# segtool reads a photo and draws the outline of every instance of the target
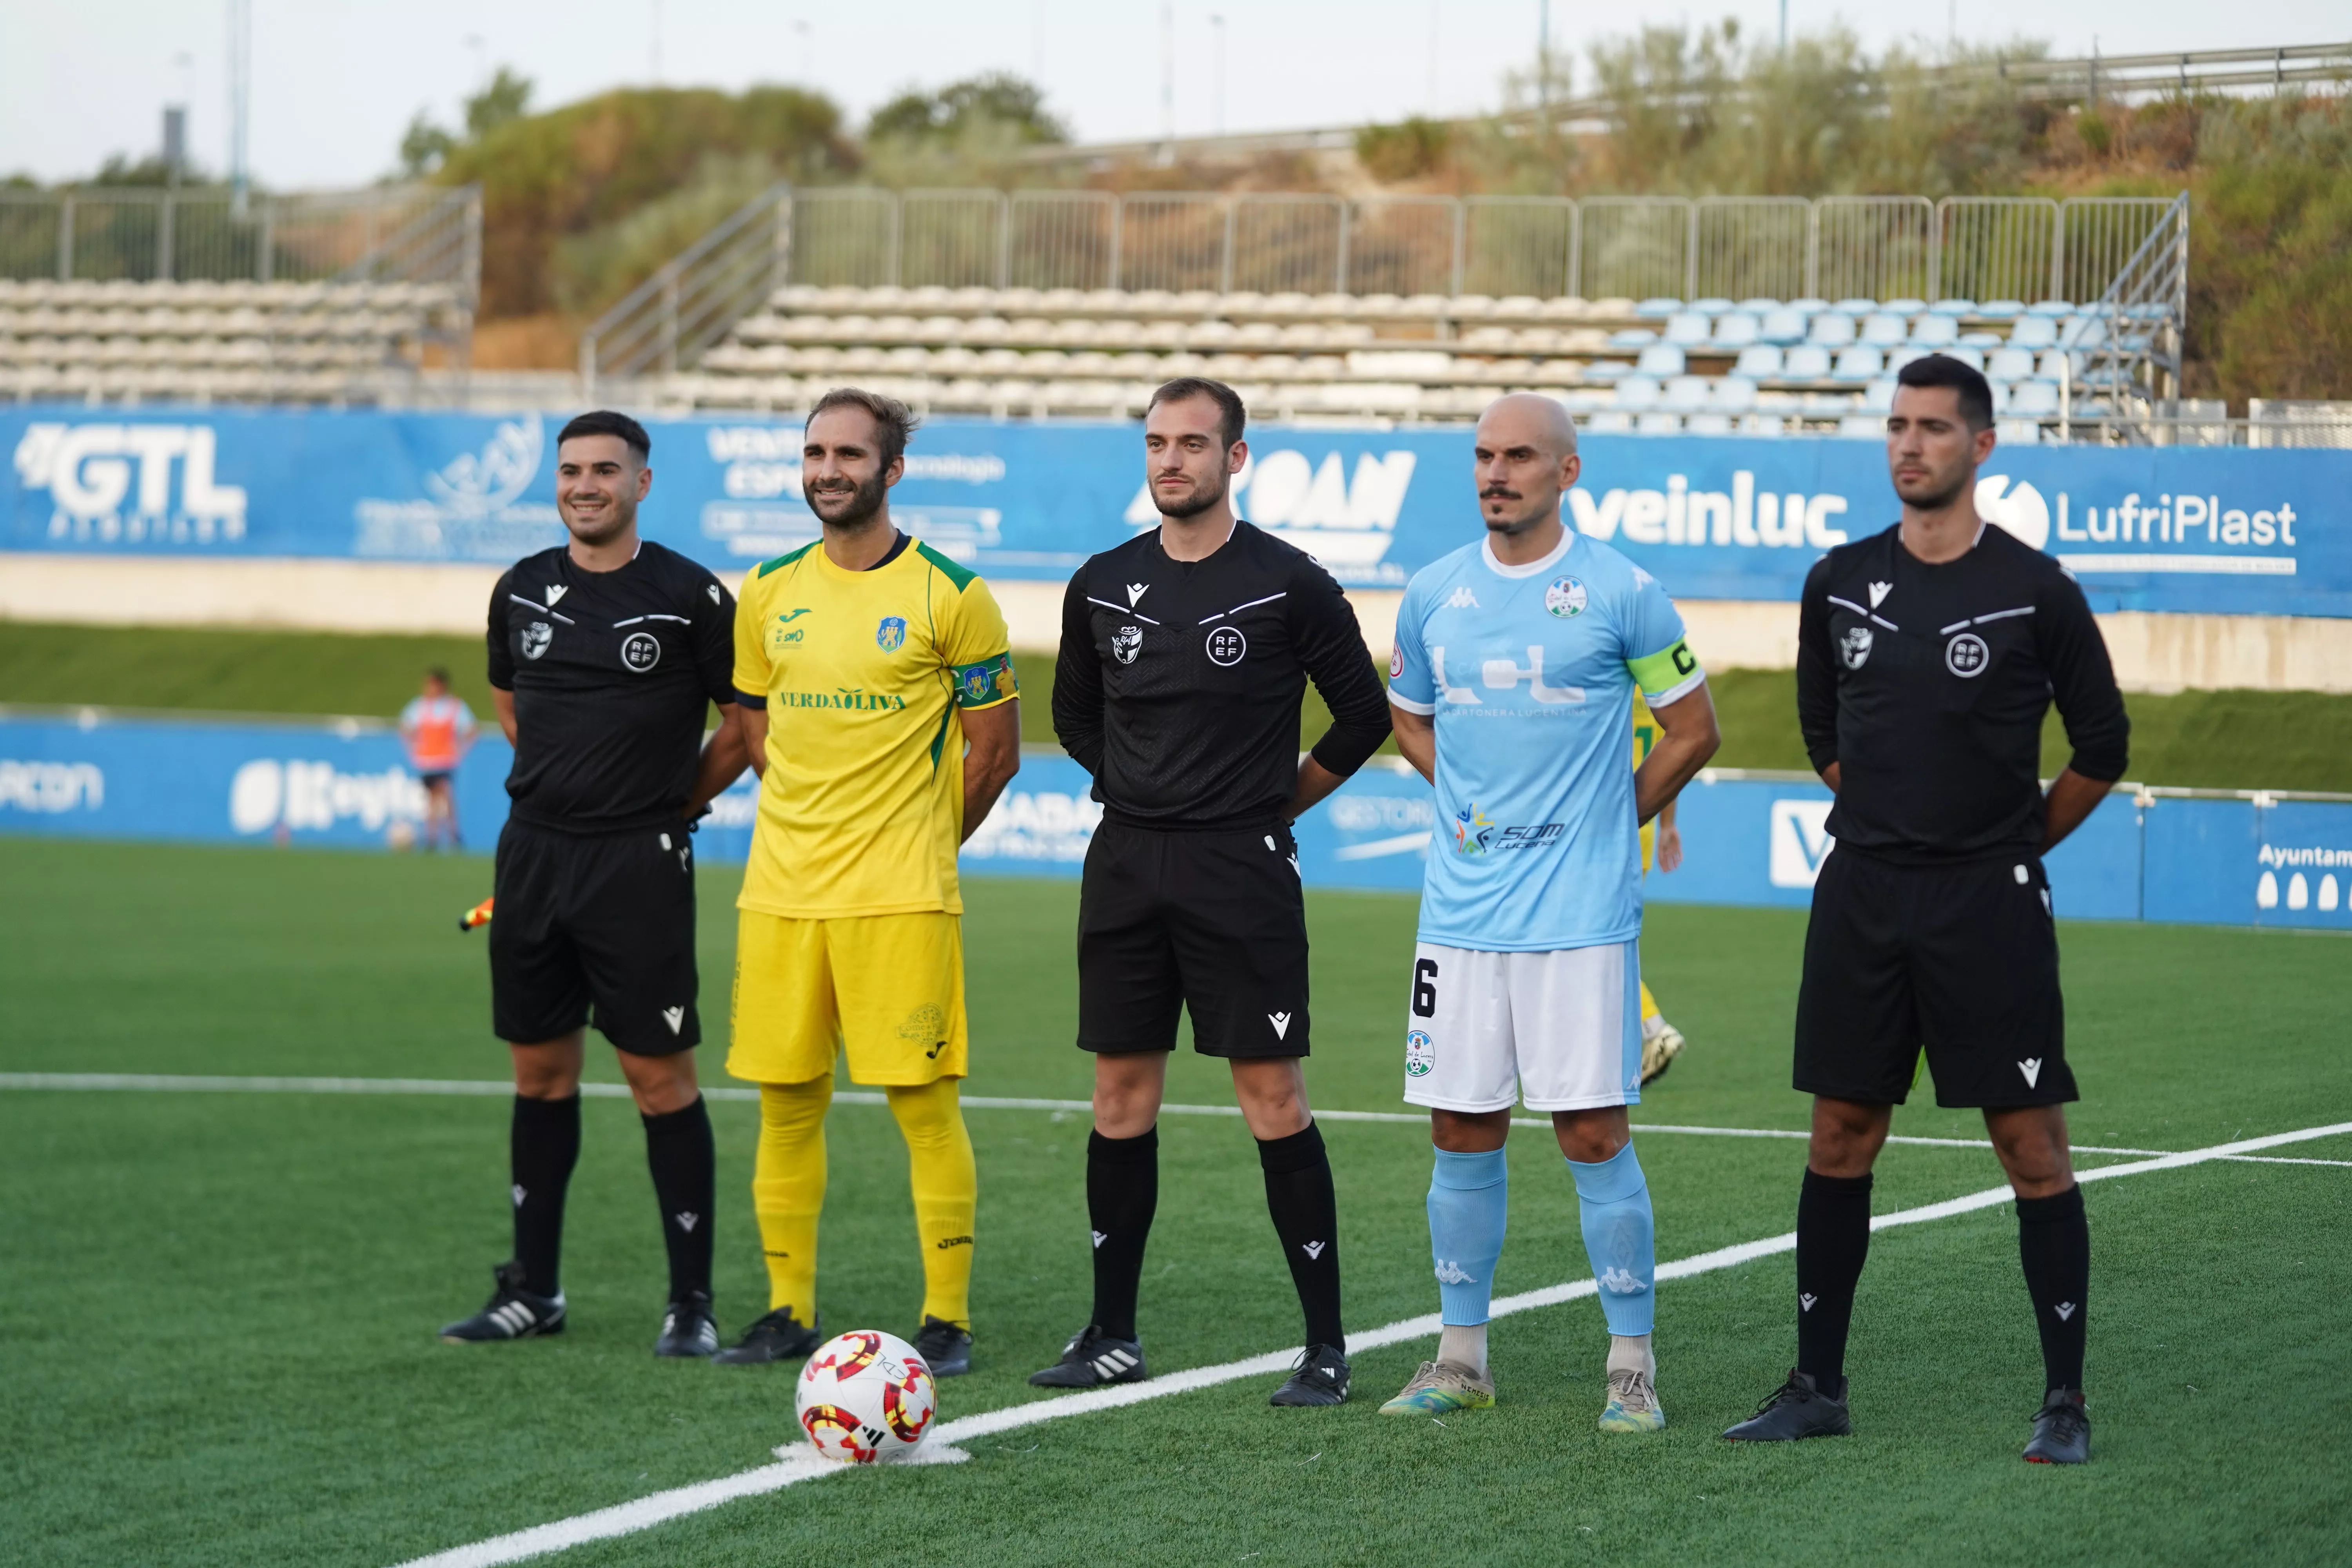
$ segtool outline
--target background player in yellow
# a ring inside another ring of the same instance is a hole
[[[817,402],[805,426],[802,489],[823,528],[823,540],[758,566],[744,580],[736,624],[735,687],[761,791],[741,897],[730,1073],[761,1085],[761,1125],[752,1193],[771,1281],[771,1310],[716,1360],[738,1365],[806,1356],[822,1342],[815,1306],[816,1236],[826,1177],[824,1124],[839,1050],[855,1082],[882,1087],[906,1141],[925,1279],[922,1322],[912,1342],[940,1377],[968,1372],[976,1174],[957,1089],[967,1071],[957,853],[1018,767],[1018,701],[1005,620],[984,582],[944,555],[896,530],[887,502],[916,421],[901,403],[854,389],[835,389]]]
[[[1685,1047],[1685,1036],[1664,1018],[1645,979],[1640,984],[1643,1039],[1642,1083],[1645,1085],[1663,1076]],[[1661,871],[1672,874],[1682,862],[1682,847],[1675,816],[1675,801],[1670,800],[1651,822],[1641,825],[1640,838],[1644,875],[1654,863]],[[1633,697],[1633,763],[1637,772],[1663,732],[1637,687]]]

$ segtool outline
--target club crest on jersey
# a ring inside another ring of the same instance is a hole
[[[883,616],[879,622],[876,635],[877,645],[885,652],[895,651],[905,644],[907,633],[907,624],[903,616]]]
[[[1964,678],[1973,678],[1982,673],[1990,662],[1990,649],[1982,637],[1971,632],[1959,634],[1948,643],[1946,653],[1947,667],[1953,674]]]
[[[635,673],[646,673],[656,666],[661,657],[661,646],[653,635],[637,631],[630,635],[620,646],[620,658],[625,668]]]
[[[1849,669],[1857,670],[1864,667],[1870,656],[1874,643],[1874,633],[1868,626],[1855,626],[1849,629],[1841,639],[1839,644],[1841,658]]]
[[[1139,626],[1119,626],[1114,633],[1111,639],[1111,653],[1120,664],[1132,664],[1139,654],[1143,633]]]
[[[1555,617],[1569,618],[1582,613],[1589,602],[1588,591],[1579,579],[1573,576],[1565,576],[1555,581],[1545,590],[1545,605],[1548,612]]]
[[[1433,1043],[1429,1034],[1421,1030],[1413,1030],[1408,1034],[1406,1045],[1406,1070],[1409,1076],[1416,1078],[1426,1077],[1433,1068]]]
[[[541,658],[551,644],[552,626],[547,622],[533,622],[525,626],[520,635],[520,648],[525,658],[535,660]]]

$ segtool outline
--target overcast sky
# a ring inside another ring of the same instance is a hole
[[[1162,130],[1163,5],[1152,0],[900,0],[854,5],[800,0],[255,0],[251,160],[257,178],[280,189],[362,184],[393,167],[401,130],[419,108],[454,121],[457,104],[496,65],[510,64],[537,83],[535,105],[552,106],[619,84],[655,81],[738,89],[761,80],[814,84],[861,117],[896,89],[1003,68],[1043,81],[1051,105],[1086,140],[1152,136]],[[1174,0],[1175,125],[1188,134],[1219,128],[1218,58],[1223,57],[1223,124],[1234,131],[1473,112],[1499,103],[1504,75],[1534,58],[1541,0]],[[163,103],[189,103],[193,155],[215,171],[227,163],[226,0],[0,0],[10,86],[0,97],[0,169],[53,180],[90,173],[110,153],[153,151]],[[1961,37],[1984,43],[2035,36],[2062,54],[2115,53],[2335,41],[2352,30],[2345,0],[2247,0],[2227,6],[2178,0],[1982,0],[1956,8]],[[1597,37],[1642,25],[1734,16],[1758,34],[1778,27],[1778,0],[1618,0],[1605,6],[1553,0],[1554,48],[1577,55]],[[1951,3],[1866,6],[1788,0],[1796,30],[1849,18],[1873,44],[1946,33]]]

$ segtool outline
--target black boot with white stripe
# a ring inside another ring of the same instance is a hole
[[[509,1261],[496,1268],[497,1289],[483,1310],[473,1317],[442,1327],[439,1338],[447,1342],[491,1342],[556,1334],[564,1331],[565,1303],[561,1292],[551,1298],[531,1294],[523,1288],[527,1279],[520,1261]]]
[[[1028,1381],[1034,1386],[1079,1388],[1144,1382],[1149,1376],[1139,1341],[1114,1338],[1097,1326],[1091,1325],[1067,1343],[1059,1362],[1031,1375]]]
[[[654,1352],[656,1356],[677,1358],[709,1358],[719,1349],[719,1335],[712,1314],[712,1300],[709,1292],[693,1289],[669,1303]]]

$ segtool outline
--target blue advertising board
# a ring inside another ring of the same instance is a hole
[[[258,724],[0,715],[0,834],[379,848],[407,843],[424,816],[424,793],[393,734],[378,724]],[[2147,797],[2112,794],[2048,862],[2057,913],[2071,918],[2352,930],[2352,802]],[[1806,776],[1706,775],[1685,791],[1678,808],[1686,861],[1677,872],[1649,877],[1646,896],[1661,902],[1802,908],[1832,841],[1826,830],[1829,793]],[[1297,825],[1301,875],[1310,887],[1418,893],[1427,856],[1452,851],[1432,790],[1395,759],[1378,758]],[[1084,770],[1060,753],[1034,750],[961,856],[968,875],[1076,879],[1100,813]],[[477,745],[457,772],[458,811],[469,846],[487,850],[505,820],[509,748],[494,735]],[[697,837],[704,861],[739,863],[748,858],[756,809],[756,781],[748,775],[718,800]]]
[[[561,418],[274,409],[110,409],[30,405],[0,410],[0,550],[505,563],[564,538],[554,505],[551,447]],[[2352,616],[2352,451],[2049,447],[1999,448],[1980,477],[1977,500],[1987,516],[2074,570],[2098,609]],[[1827,546],[1885,528],[1895,515],[1880,446],[1865,440],[1591,435],[1584,439],[1584,482],[1569,499],[1575,526],[1622,550],[1685,599],[1795,600],[1810,563]],[[919,433],[893,506],[904,526],[986,575],[1062,582],[1082,559],[1154,522],[1133,424],[938,419]],[[1308,549],[1349,586],[1398,588],[1420,567],[1477,535],[1470,480],[1471,436],[1465,429],[1328,430],[1255,426],[1237,498],[1244,514]],[[817,536],[800,493],[800,427],[787,419],[699,418],[649,422],[656,483],[642,517],[646,533],[728,576]]]

